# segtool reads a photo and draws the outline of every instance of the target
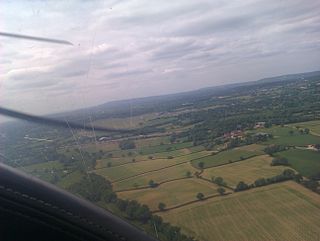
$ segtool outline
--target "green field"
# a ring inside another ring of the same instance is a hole
[[[127,191],[118,193],[119,197],[123,199],[137,200],[141,203],[146,204],[153,210],[157,210],[159,202],[165,203],[167,207],[171,207],[197,199],[196,197],[197,193],[202,192],[206,196],[216,194],[217,185],[204,181],[200,179],[192,178],[187,179],[179,180],[163,184],[155,188],[131,191]]]
[[[292,168],[293,168],[297,171],[302,175],[308,177],[318,173],[320,173],[320,152],[309,150],[293,149],[277,153],[276,156],[279,156],[287,158]]]
[[[259,178],[266,178],[278,175],[282,173],[284,169],[290,168],[283,166],[270,166],[271,161],[272,157],[265,155],[253,157],[243,161],[234,163],[227,165],[205,169],[202,176],[210,180],[213,177],[222,177],[228,186],[234,187],[240,182],[238,181],[243,181],[248,184],[252,183]]]
[[[198,162],[203,162],[204,164],[204,168],[207,168],[238,161],[251,157],[264,154],[265,153],[261,150],[265,147],[259,145],[253,144],[254,145],[250,145],[236,148],[233,149],[220,152],[217,154],[205,157],[202,158],[194,161],[192,161],[192,165],[196,167],[198,167]]]
[[[165,181],[186,177],[186,174],[189,170],[193,176],[194,172],[198,171],[198,170],[191,166],[190,163],[185,163],[180,165],[157,171],[150,173],[145,174],[140,176],[128,179],[123,181],[116,182],[112,185],[115,191],[133,188],[139,187],[148,186],[148,182],[151,180],[155,181],[156,183],[160,183]]]
[[[318,195],[293,182],[286,182],[280,184],[272,185],[240,193],[233,194],[226,197],[220,197],[197,203],[165,212],[158,213],[164,220],[181,227],[184,232],[200,240],[207,241],[223,240],[227,241],[242,240],[248,241],[261,240],[259,241],[270,240],[288,240],[292,241],[309,240],[319,240],[320,228],[320,200]]]
[[[292,126],[287,126],[283,127],[279,126],[274,126],[270,128],[259,129],[254,132],[261,132],[268,133],[273,135],[273,139],[268,140],[265,144],[273,144],[289,146],[307,146],[305,145],[320,143],[320,136],[317,136],[309,134],[300,134],[298,130]],[[293,131],[293,134],[290,134],[290,131]],[[297,125],[299,124],[295,124],[293,125]]]

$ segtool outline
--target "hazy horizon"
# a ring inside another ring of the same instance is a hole
[[[124,1],[94,1],[86,2],[72,1],[62,2],[40,1],[19,1],[3,3],[0,11],[4,19],[1,24],[1,31],[52,38],[62,39],[73,42],[74,46],[65,46],[0,37],[0,45],[2,56],[0,63],[1,99],[2,106],[40,115],[70,111],[119,100],[178,93],[214,86],[251,81],[282,75],[320,70],[320,28],[318,24],[320,17],[320,2],[311,0],[308,4],[301,0],[276,2],[252,1],[166,1],[158,2],[141,0],[131,1]]]

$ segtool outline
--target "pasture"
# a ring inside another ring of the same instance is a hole
[[[273,240],[279,241],[286,240],[294,241],[307,240],[319,240],[320,228],[320,202],[319,195],[293,182],[285,182],[234,194],[224,197],[219,197],[200,202],[165,212],[158,213],[164,220],[169,222],[182,228],[182,231],[200,240],[207,241],[223,240],[228,241],[251,241],[258,240],[262,241]]]
[[[165,203],[167,207],[171,207],[188,202],[189,201],[197,200],[196,193],[202,192],[206,196],[212,195],[217,193],[217,186],[208,182],[204,181],[200,179],[192,178],[188,178],[190,179],[185,179],[169,182],[161,185],[156,188],[152,188],[140,190],[129,191],[121,192],[117,194],[120,198],[125,199],[136,200],[141,203],[148,205],[151,210],[158,210],[158,206],[159,202]]]
[[[320,152],[309,150],[294,149],[290,149],[282,152],[276,153],[276,156],[284,157],[288,159],[290,166],[304,176],[309,177],[315,174],[320,173]]]

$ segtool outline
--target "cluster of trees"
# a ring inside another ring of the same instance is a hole
[[[136,201],[134,200],[127,200],[117,199],[116,204],[116,205],[120,211],[124,212],[129,219],[140,221],[140,222],[145,223],[149,220],[150,220],[152,214],[147,205],[142,205]]]
[[[315,174],[314,174],[308,179],[301,180],[301,184],[307,188],[311,190],[320,194],[320,182],[319,184],[320,178],[320,172],[319,172]]]
[[[169,223],[163,221],[161,217],[152,214],[150,210],[147,205],[143,205],[135,201],[125,200],[119,199],[112,189],[111,183],[102,177],[93,173],[88,173],[88,175],[84,176],[79,182],[72,185],[68,190],[79,195],[90,201],[95,202],[103,201],[106,203],[113,203],[118,210],[120,215],[129,220],[137,222],[147,226],[146,230],[154,230],[154,226],[156,226],[157,231],[161,240],[168,241],[194,241],[194,239],[183,234],[181,232],[180,228],[173,226]],[[165,209],[165,203],[159,203],[159,209]]]
[[[264,152],[270,155],[273,155],[274,153],[286,150],[286,147],[285,146],[277,145],[271,145],[267,146],[264,150]]]
[[[299,182],[302,180],[302,176],[300,174],[296,174],[293,170],[289,169],[285,169],[280,175],[277,175],[270,178],[260,178],[256,180],[253,184],[247,184],[242,181],[239,182],[235,189],[236,192],[241,191],[247,190],[251,188],[264,186],[267,185],[284,181],[289,180],[294,180],[298,182]]]
[[[69,191],[70,191],[79,195],[90,201],[94,202],[103,201],[108,202],[112,202],[117,200],[117,196],[116,195],[112,190],[112,188],[111,183],[104,178],[94,173],[90,173],[82,177],[82,179],[78,182],[69,187]]]
[[[311,179],[309,180],[301,180],[301,184],[307,188],[311,190],[320,194],[320,185],[318,181]]]
[[[289,164],[288,160],[286,158],[282,157],[277,157],[273,158],[273,159],[271,163],[271,166],[277,166],[281,165],[284,166],[288,166]]]
[[[119,148],[122,150],[134,149],[136,146],[133,140],[122,140],[124,141],[120,141],[119,144]]]
[[[299,129],[299,133],[302,135],[305,134],[309,134],[310,133],[310,129],[309,128],[305,128],[303,129]]]

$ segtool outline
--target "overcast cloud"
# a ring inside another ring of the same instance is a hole
[[[178,0],[86,1],[42,1],[9,1],[1,3],[0,13],[2,17],[0,24],[0,31],[71,41],[75,46],[66,46],[0,37],[0,81],[1,105],[32,113],[43,114],[75,109],[115,100],[171,93],[230,83],[255,80],[261,78],[290,73],[320,70],[320,2],[316,0],[292,0],[246,1]]]

